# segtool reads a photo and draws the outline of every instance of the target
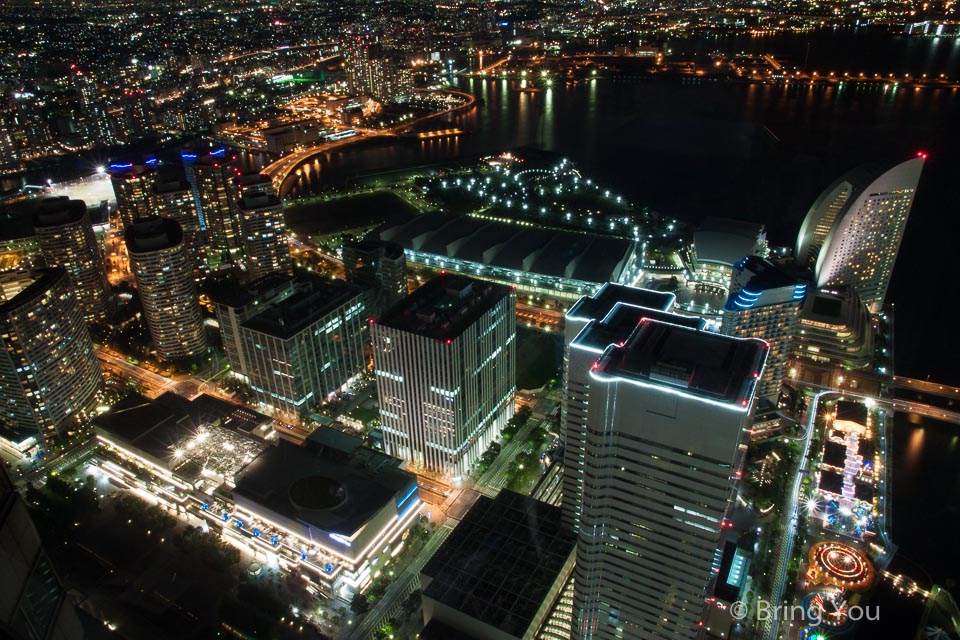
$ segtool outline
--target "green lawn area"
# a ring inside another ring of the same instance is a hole
[[[517,327],[517,353],[516,370],[517,388],[522,389],[533,389],[538,388],[552,379],[558,379],[560,368],[562,364],[562,335],[558,333],[546,333],[525,328]]]
[[[387,191],[380,191],[374,193],[332,198],[328,200],[311,200],[302,204],[292,204],[286,208],[285,216],[288,226],[297,233],[312,235],[327,234],[349,229],[386,222],[399,223],[412,219],[417,213],[416,209],[394,193]]]

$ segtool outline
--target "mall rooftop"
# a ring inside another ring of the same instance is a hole
[[[396,242],[407,250],[435,257],[563,279],[594,283],[617,281],[633,260],[637,247],[636,243],[628,239],[553,229],[521,227],[515,224],[440,213],[431,213],[415,217],[412,221],[381,230],[380,239]]]

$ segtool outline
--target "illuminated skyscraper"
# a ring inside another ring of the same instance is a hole
[[[153,188],[154,211],[156,215],[174,220],[180,225],[184,235],[184,241],[187,252],[195,265],[199,265],[203,241],[193,191],[190,184],[180,175],[174,174],[163,178],[159,172]]]
[[[434,278],[373,321],[371,331],[385,451],[422,469],[456,479],[465,476],[514,413],[516,339],[515,294],[511,287],[449,274]]]
[[[34,215],[34,227],[44,259],[48,267],[61,267],[68,271],[76,292],[78,304],[88,323],[106,319],[111,306],[112,294],[106,275],[103,258],[84,202],[61,197],[42,201]]]
[[[673,638],[696,639],[719,564],[738,477],[746,447],[742,442],[752,407],[756,382],[762,371],[767,349],[763,341],[738,339],[655,320],[642,320],[623,345],[609,345],[591,368],[588,413],[584,450],[583,502],[574,581],[574,639]]]
[[[669,312],[677,298],[674,294],[608,283],[592,296],[585,296],[572,306],[565,317],[565,342],[560,431],[564,440],[562,515],[565,526],[575,532],[579,529],[582,507],[588,407],[591,366],[609,345],[624,343],[642,319],[657,319],[695,328],[701,328],[705,325],[702,319],[676,315]]]
[[[125,239],[132,270],[135,277],[145,319],[158,357],[165,360],[194,357],[206,353],[207,344],[199,302],[190,259],[187,254],[180,225],[174,220],[155,216],[135,222],[127,228]]]
[[[0,274],[5,301],[0,302],[0,419],[15,430],[37,435],[40,441],[54,441],[59,433],[73,423],[73,419],[82,416],[94,408],[102,376],[90,335],[79,306],[75,289],[66,270],[60,267],[26,272],[8,272]]]
[[[787,374],[789,361],[797,331],[798,315],[807,293],[808,284],[789,275],[767,260],[757,256],[749,256],[735,264],[727,301],[724,306],[722,334],[743,338],[757,338],[768,342],[769,352],[763,377],[757,384],[757,397],[770,397],[776,403],[782,381]]]
[[[251,280],[256,280],[270,273],[277,272],[291,272],[292,266],[284,216],[284,208],[282,202],[272,193],[254,191],[243,195],[238,202],[238,206],[244,253],[244,262]]]
[[[362,371],[366,364],[364,353],[364,334],[367,316],[361,291],[351,286],[310,275],[299,275],[295,278],[279,273],[275,273],[240,289],[232,288],[214,295],[223,340],[233,373],[250,383],[260,404],[296,417],[324,401]]]
[[[207,244],[207,260],[213,266],[231,262],[241,245],[241,233],[237,210],[237,198],[238,194],[235,182],[236,174],[233,164],[233,158],[227,155],[227,149],[220,147],[204,153],[197,153],[190,151],[181,152],[186,170],[187,180],[194,186],[201,228],[206,230]]]
[[[125,227],[138,218],[153,215],[152,198],[152,190],[158,161],[156,157],[152,155],[113,159],[109,162],[108,171],[116,198],[119,214]]]
[[[818,286],[851,285],[871,312],[877,312],[883,304],[926,155],[920,152],[917,157],[890,168],[863,167],[850,172],[828,187],[814,203],[801,226],[796,252],[797,260],[813,269]]]
[[[376,316],[398,302],[407,295],[407,268],[404,250],[399,244],[387,241],[373,240],[365,240],[358,242],[348,242],[343,245],[343,258],[346,280],[366,291],[368,298],[368,307],[372,315]]]

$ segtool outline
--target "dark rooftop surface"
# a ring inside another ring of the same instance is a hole
[[[59,267],[44,269],[35,269],[28,272],[30,277],[35,279],[30,284],[21,290],[9,300],[4,301],[0,295],[0,314],[5,314],[16,310],[29,303],[42,294],[60,279],[65,277],[66,271]]]
[[[128,250],[133,253],[139,253],[155,251],[171,248],[181,243],[183,238],[183,232],[181,226],[174,220],[155,216],[134,221],[127,229],[125,233],[125,239]]]
[[[383,229],[380,233],[380,239],[396,242],[407,249],[503,268],[527,271],[548,276],[599,283],[618,279],[630,255],[637,246],[632,240],[552,229],[520,228],[512,224],[440,213],[431,213],[418,216],[411,221]]]
[[[618,303],[642,307],[652,310],[669,311],[677,297],[674,294],[612,283],[608,282],[602,286],[598,292],[591,297],[582,298],[567,312],[566,316],[587,320],[591,319],[602,320],[609,314]]]
[[[434,617],[418,634],[419,640],[481,640],[481,639],[463,632],[443,622]]]
[[[332,281],[313,276],[298,275],[296,279],[293,293],[276,304],[265,305],[265,309],[242,324],[244,328],[264,333],[283,339],[288,339],[322,317],[353,299],[362,295],[359,289],[345,283]]]
[[[836,407],[836,419],[851,421],[862,425],[866,425],[868,413],[867,407],[862,402],[848,401],[838,401]]]
[[[451,339],[456,337],[504,298],[511,295],[512,289],[508,286],[477,280],[456,274],[441,274],[428,282],[389,309],[376,321],[380,324],[403,331],[437,339]]]
[[[94,418],[93,424],[113,436],[159,460],[168,460],[176,443],[188,438],[195,430],[195,424],[187,412],[177,407],[171,402],[153,401],[137,393],[131,393],[111,407],[109,411]]]
[[[359,451],[361,447],[310,438],[301,447],[285,441],[267,449],[244,469],[237,479],[234,494],[242,496],[292,520],[299,521],[332,533],[352,535],[400,492],[415,484],[415,476],[398,468],[398,459],[370,450]]]
[[[191,436],[199,425],[212,425],[261,439],[253,434],[257,427],[272,422],[271,418],[245,407],[204,393],[192,400],[168,391],[152,401],[133,391],[111,407],[109,411],[96,417],[93,421],[94,425],[158,459],[166,459],[170,457],[173,445]]]
[[[590,322],[577,336],[571,343],[602,351],[611,344],[624,343],[637,327],[643,319],[661,321],[695,329],[704,329],[705,321],[701,318],[680,315],[663,311],[621,303],[617,303],[611,312],[607,314],[603,320]]]
[[[769,349],[763,341],[757,339],[743,340],[656,321],[642,321],[624,345],[611,347],[600,359],[598,369],[608,375],[679,388],[706,399],[746,408],[749,403]]]
[[[43,200],[39,203],[35,212],[33,221],[36,228],[43,228],[75,223],[81,220],[86,212],[86,204],[81,200],[71,200],[67,196],[48,198]]]
[[[730,265],[755,252],[754,248],[758,237],[763,231],[764,227],[759,224],[736,220],[714,217],[707,217],[700,225],[694,233],[694,243],[699,260],[721,263]]]
[[[252,210],[280,206],[281,202],[279,198],[272,193],[260,192],[262,193],[245,194],[238,199],[238,205],[240,209],[247,210]]]
[[[280,288],[292,286],[295,277],[279,272],[268,274],[250,283],[242,284],[233,280],[207,284],[208,295],[215,303],[222,304],[232,307],[241,307],[251,303],[256,300],[265,296],[270,297],[270,292]]]
[[[763,291],[776,288],[787,287],[792,287],[797,284],[797,280],[768,260],[758,256],[752,255],[745,257],[734,265],[734,269],[741,269],[752,274],[745,287],[752,291]]]
[[[576,538],[561,524],[559,508],[505,489],[494,499],[482,495],[421,572],[432,579],[424,595],[512,635],[522,637],[574,548]]]
[[[396,243],[387,241],[369,239],[356,242],[350,242],[344,243],[344,252],[349,250],[369,254],[382,252],[382,254],[386,259],[396,260],[404,255],[404,251],[403,247]]]

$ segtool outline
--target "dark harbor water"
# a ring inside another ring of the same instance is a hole
[[[956,89],[847,83],[842,87],[669,80],[643,81],[603,78],[585,83],[555,87],[537,94],[521,93],[510,82],[498,79],[462,79],[459,86],[483,100],[476,110],[453,121],[470,134],[456,139],[358,146],[312,159],[293,193],[317,192],[327,186],[342,186],[358,175],[408,166],[430,165],[523,146],[539,147],[569,157],[584,172],[637,203],[690,222],[715,215],[765,222],[772,243],[793,246],[802,217],[821,190],[845,171],[865,162],[906,160],[922,149],[929,154],[887,299],[896,305],[896,372],[960,385],[952,328],[957,269],[954,256],[960,225],[960,94]],[[926,421],[915,423],[902,414],[896,418],[892,456],[892,537],[901,549],[891,568],[926,585],[960,578],[960,549],[955,542],[960,523],[960,426]],[[871,32],[833,32],[774,38],[709,38],[671,42],[669,47],[695,55],[723,52],[772,53],[813,70],[960,76],[960,41],[893,38]],[[861,627],[858,637],[910,638],[916,625],[919,606],[906,604],[888,589],[877,595],[883,614],[880,626]]]

